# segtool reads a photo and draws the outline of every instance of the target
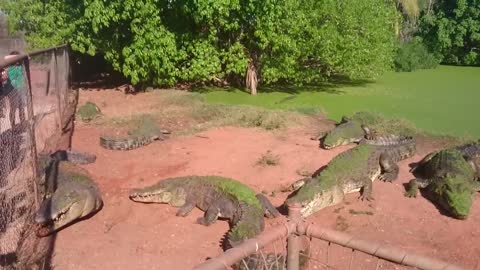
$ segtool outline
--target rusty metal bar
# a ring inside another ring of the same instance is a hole
[[[49,51],[54,51],[60,48],[66,47],[66,45],[59,45],[59,46],[51,48],[39,50],[33,52],[28,54],[26,53],[22,54],[6,59],[1,59],[0,62],[0,68],[3,68],[10,65],[15,64],[20,62],[26,58],[39,55]]]
[[[340,232],[318,227],[314,225],[308,225],[305,231],[306,235],[321,239],[327,241],[346,247],[361,251],[368,254],[403,265],[415,267],[427,270],[462,270],[462,267],[428,257],[409,253],[399,248],[391,247],[375,242],[358,239],[353,236]]]
[[[286,237],[295,231],[297,224],[292,222],[288,222],[282,226],[280,226],[264,232],[256,237],[248,240],[237,246],[229,249],[220,255],[214,258],[209,259],[203,263],[196,266],[193,270],[223,270],[228,269],[228,267],[240,261],[246,257],[258,251],[258,250],[275,241]]]
[[[293,234],[289,234],[287,241],[287,270],[298,270],[300,263],[299,257],[300,249],[300,237],[295,233],[291,233]],[[301,204],[293,204],[288,206],[288,214],[290,222],[298,224],[302,221],[301,210]]]

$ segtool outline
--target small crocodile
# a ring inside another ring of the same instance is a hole
[[[264,230],[264,214],[268,217],[276,217],[281,215],[265,196],[261,194],[256,194],[251,188],[236,180],[219,176],[185,176],[180,177],[164,179],[153,185],[138,189],[133,189],[129,194],[130,199],[137,202],[150,203],[166,203],[179,208],[176,214],[178,216],[186,216],[196,207],[205,212],[203,217],[197,218],[197,223],[208,226],[214,223],[218,217],[228,219],[231,228],[227,236],[225,246],[226,249],[233,247],[244,241],[257,235]],[[249,266],[254,260],[249,261],[248,258],[245,263]]]
[[[130,150],[138,148],[149,144],[157,140],[166,140],[165,134],[170,134],[170,131],[166,130],[160,130],[162,131],[158,134],[147,135],[131,136],[121,138],[109,136],[100,136],[100,145],[104,148],[112,150]]]
[[[365,200],[372,200],[372,182],[377,179],[390,182],[394,181],[398,177],[399,168],[396,162],[410,157],[414,155],[416,151],[416,142],[412,137],[404,136],[396,139],[386,140],[362,140],[359,145],[344,152],[335,157],[327,166],[326,168],[316,175],[306,179],[302,179],[303,183],[297,184],[301,187],[290,195],[284,204],[299,203],[302,205],[302,215],[306,217],[324,208],[342,202],[346,194],[359,191],[363,189],[360,199]]]
[[[168,130],[160,128],[157,123],[156,120],[153,116],[147,114],[134,117],[131,122],[131,128],[128,132],[128,136],[123,137],[105,136],[100,136],[100,145],[104,148],[114,150],[130,150],[138,148],[149,144],[157,140],[164,140],[168,137],[165,135],[172,133]]]
[[[39,226],[36,234],[41,237],[46,236],[63,228],[79,219],[90,215],[99,211],[103,204],[100,192],[88,173],[85,169],[79,167],[74,163],[81,164],[86,164],[94,161],[96,157],[69,151],[57,151],[49,157],[44,155],[39,161],[41,167],[45,169],[45,178],[46,192],[42,203],[35,216],[35,221]]]
[[[327,132],[324,132],[311,139],[320,140],[320,146],[325,149],[332,149],[339,146],[346,145],[352,143],[357,143],[361,140],[365,138],[371,139],[370,135],[373,135],[368,126],[372,125],[378,122],[378,119],[373,114],[366,112],[358,112],[350,116],[343,116],[340,122],[336,124],[335,128]]]
[[[479,172],[478,162],[480,155],[480,144],[469,144],[433,152],[425,156],[411,171],[415,175],[420,177],[410,181],[405,195],[408,197],[416,197],[419,188],[424,190],[425,197],[437,204],[443,209],[445,213],[456,219],[465,219],[468,217],[476,191],[480,191]]]

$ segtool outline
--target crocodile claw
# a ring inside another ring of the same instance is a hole
[[[417,195],[416,192],[414,192],[408,191],[404,193],[404,196],[406,197],[413,198],[411,197],[416,198]]]
[[[363,201],[373,201],[374,199],[372,195],[367,195],[361,194],[363,195],[360,195],[359,199]]]

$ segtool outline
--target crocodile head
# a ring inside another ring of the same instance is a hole
[[[169,204],[176,207],[182,206],[185,202],[186,198],[186,193],[184,189],[180,187],[173,185],[168,181],[162,181],[156,184],[142,188],[132,189],[128,197],[133,201],[147,203],[164,203]]]
[[[347,122],[341,123],[323,137],[322,142],[322,148],[327,149],[331,149],[340,146],[349,144],[354,142],[358,142],[365,137],[365,131],[361,124],[357,122],[351,121]]]
[[[459,219],[465,219],[468,217],[474,198],[475,192],[470,179],[466,179],[462,176],[457,174],[447,174],[440,180],[438,180],[440,184],[435,187],[437,190],[437,201],[444,210],[453,217]]]
[[[294,204],[298,204],[301,208],[301,213],[304,218],[322,209],[340,202],[344,199],[344,194],[342,190],[339,185],[336,185],[334,180],[332,181],[325,179],[327,181],[320,181],[314,178],[306,181],[304,183],[296,192],[292,193],[289,197],[285,202],[286,206]]]
[[[37,233],[40,236],[46,236],[82,218],[99,209],[102,205],[101,200],[97,200],[89,191],[78,189],[74,186],[60,186],[51,197],[44,200],[41,205],[35,216],[35,221],[40,227]]]

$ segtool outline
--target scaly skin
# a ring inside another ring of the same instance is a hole
[[[467,219],[474,199],[475,192],[480,190],[480,184],[478,176],[478,169],[472,161],[472,158],[478,157],[480,147],[470,147],[465,145],[463,146],[433,152],[425,156],[414,169],[411,170],[414,174],[422,177],[414,179],[409,182],[408,189],[405,195],[408,197],[416,197],[419,188],[424,189],[427,198],[441,207],[450,216],[457,219]]]
[[[131,137],[131,136],[124,138],[118,138],[103,136],[100,137],[100,145],[104,148],[112,150],[130,150],[138,148],[149,144],[157,140],[164,140],[164,136],[155,135],[150,136],[139,136]]]
[[[72,152],[60,151],[52,155],[52,160],[49,162],[44,160],[39,162],[46,168],[48,167],[48,172],[46,172],[46,186],[49,188],[41,205],[35,216],[35,222],[41,226],[37,231],[38,236],[46,236],[61,229],[82,218],[96,212],[101,208],[103,204],[100,192],[95,184],[91,179],[87,171],[77,166],[72,162],[68,161],[68,157],[72,157],[76,161],[81,158],[79,153],[75,153],[73,157]],[[85,164],[86,160],[82,159],[78,162]],[[87,160],[91,160],[92,157],[86,156]]]
[[[260,194],[255,195],[254,191],[247,186],[235,180],[219,176],[186,176],[161,180],[156,184],[143,188],[132,190],[129,195],[130,199],[137,202],[150,203],[166,203],[179,208],[176,216],[186,216],[196,207],[205,212],[204,216],[197,219],[198,223],[207,226],[212,224],[220,217],[228,219],[231,226],[231,229],[227,236],[227,248],[237,245],[247,239],[254,237],[263,231],[264,227],[264,214],[268,217],[273,217],[279,215],[278,211],[273,207],[266,197]]]
[[[371,139],[372,135],[370,131],[367,127],[377,122],[374,115],[366,112],[357,112],[350,117],[344,116],[341,122],[337,124],[337,126],[322,137],[321,142],[321,147],[325,149],[332,149],[339,146],[346,145],[352,143],[357,143],[366,138]]]
[[[349,193],[356,192],[363,188],[361,199],[372,200],[372,182],[377,179],[384,181],[393,181],[397,178],[399,169],[396,162],[407,158],[413,156],[416,150],[416,144],[414,139],[410,137],[401,137],[396,142],[392,141],[386,143],[382,140],[376,141],[365,141],[361,144],[340,154],[331,161],[325,169],[316,176],[309,179],[302,179],[304,184],[293,194],[286,200],[285,204],[298,203],[302,204],[302,215],[306,217],[326,207],[340,203],[344,198],[345,194]]]

